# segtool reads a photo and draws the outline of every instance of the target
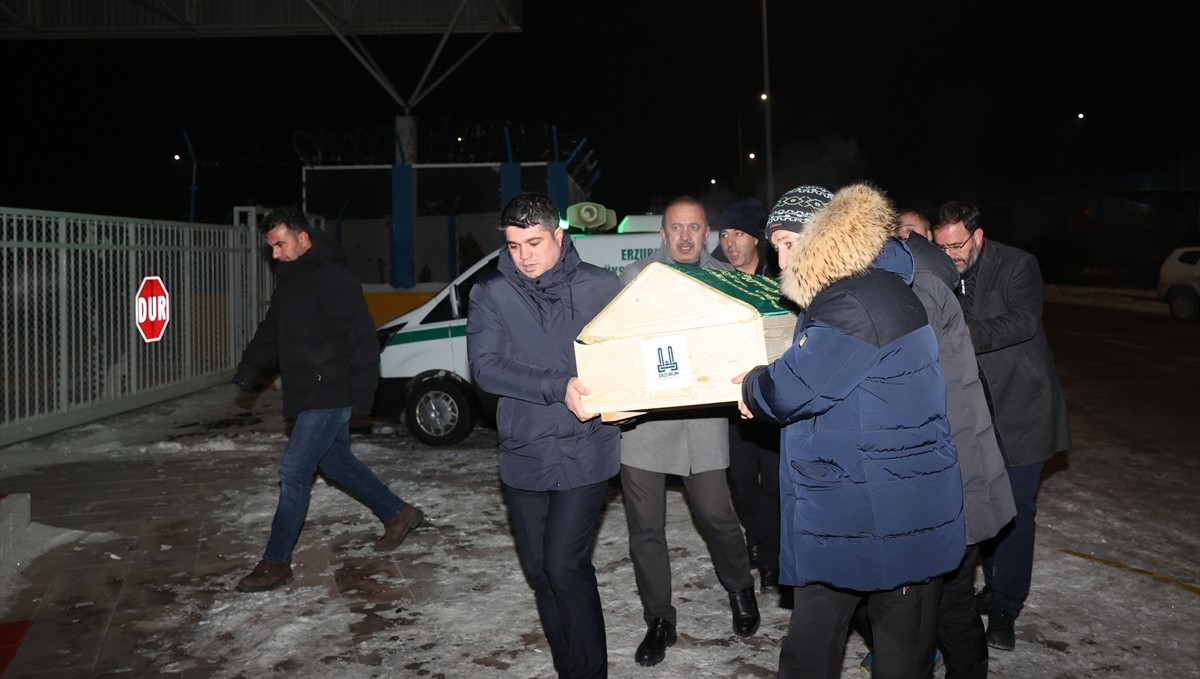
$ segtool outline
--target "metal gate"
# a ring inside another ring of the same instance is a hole
[[[0,280],[3,284],[0,372],[3,399],[0,442],[6,445],[187,394],[228,380],[265,310],[273,282],[255,223],[257,215],[253,208],[239,208],[235,225],[212,225],[31,210],[0,207]],[[159,276],[167,292],[167,324],[159,341],[146,342],[138,329],[136,294],[144,278]]]

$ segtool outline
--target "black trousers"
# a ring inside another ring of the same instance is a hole
[[[895,590],[869,593],[834,589],[817,583],[794,589],[794,605],[788,631],[781,648],[778,677],[782,679],[839,679],[841,673],[849,622],[860,602],[864,602],[873,639],[874,655],[872,679],[911,679],[932,674],[937,622],[937,603],[940,599],[941,581],[939,577],[926,584],[899,588]]]
[[[570,490],[558,491],[526,491],[504,485],[520,560],[533,589],[540,619],[552,653],[554,667],[560,679],[602,678],[607,676],[607,648],[602,606],[592,560],[592,548],[607,490],[607,481]]]
[[[957,568],[943,576],[940,595],[934,596],[928,592],[924,598],[925,614],[937,619],[936,644],[942,650],[947,679],[985,679],[988,671],[989,657],[985,636],[985,629],[976,608],[973,578],[975,566],[979,558],[979,545],[970,545]],[[868,647],[873,647],[873,639],[865,605],[859,604],[852,618],[853,627],[864,637]]]
[[[730,422],[728,478],[732,502],[746,534],[746,547],[758,547],[758,568],[779,569],[780,522],[780,454],[779,450],[780,430],[777,425],[753,420],[739,420]]]
[[[971,545],[957,568],[944,576],[938,612],[937,641],[942,650],[947,679],[986,679],[989,659],[984,626],[976,608],[973,578],[975,566],[979,558],[979,545]]]

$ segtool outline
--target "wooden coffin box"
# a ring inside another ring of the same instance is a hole
[[[797,316],[781,305],[778,286],[774,279],[740,273],[652,263],[627,285],[581,332],[574,343],[579,377],[592,393],[582,401],[589,411],[604,414],[607,421],[645,410],[733,402],[740,399],[740,386],[730,382],[733,377],[753,367],[773,361],[790,345]]]

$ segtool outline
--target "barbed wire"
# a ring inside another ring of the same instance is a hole
[[[584,139],[571,131],[544,124],[530,124],[516,121],[423,126],[418,128],[416,162],[431,163],[541,162],[566,160]],[[342,130],[299,129],[292,134],[293,156],[306,166],[333,165],[388,164],[395,162],[397,138],[394,130],[382,125],[368,125]]]

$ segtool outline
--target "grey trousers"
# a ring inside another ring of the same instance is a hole
[[[620,473],[624,503],[629,529],[630,550],[634,566],[635,576],[646,624],[658,617],[676,624],[676,610],[671,603],[671,571],[665,527],[666,509],[666,474],[634,468],[623,464]],[[720,469],[680,477],[684,485],[693,518],[707,544],[718,580],[727,592],[734,593],[754,586],[743,534],[732,506],[725,469]]]

